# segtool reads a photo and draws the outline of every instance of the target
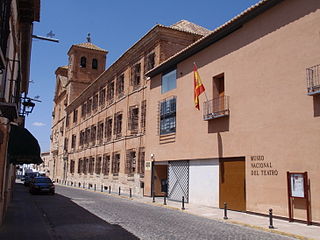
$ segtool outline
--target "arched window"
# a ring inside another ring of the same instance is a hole
[[[97,69],[98,67],[98,60],[94,58],[92,61],[92,69]]]
[[[86,66],[86,57],[82,56],[84,57],[81,57],[80,62],[80,66],[81,68],[85,68]]]

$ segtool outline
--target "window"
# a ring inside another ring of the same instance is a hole
[[[96,161],[95,172],[96,174],[100,174],[101,172],[101,165],[102,157],[100,156],[98,157],[97,157]]]
[[[68,138],[64,138],[64,148],[62,148],[66,151],[68,151]]]
[[[117,79],[116,86],[116,90],[117,98],[120,98],[124,96],[124,74],[120,75]]]
[[[102,173],[104,175],[108,175],[110,170],[110,155],[105,154],[104,156],[103,154],[103,158]]]
[[[174,133],[176,130],[176,99],[177,98],[173,97],[160,102],[160,135],[171,133]]]
[[[176,70],[174,70],[170,72],[163,75],[162,78],[161,89],[161,93],[164,93],[168,91],[176,88]]]
[[[85,138],[85,131],[80,131],[79,144],[79,146],[84,146],[82,145],[86,142],[84,142]]]
[[[75,167],[75,162],[76,161],[72,160],[70,162],[70,173],[72,173],[73,175]]]
[[[140,87],[141,77],[141,64],[139,63],[135,65],[134,65],[132,69],[132,76],[131,83],[133,87],[133,90],[135,90],[139,88]]]
[[[97,110],[98,104],[98,94],[96,94],[93,96],[92,107],[93,112],[95,112]]]
[[[92,175],[94,171],[94,160],[96,160],[92,157],[90,157],[89,162],[89,174],[91,174]]]
[[[90,136],[91,131],[90,128],[86,128],[84,138],[84,143],[87,147],[89,145],[91,134]]]
[[[76,146],[76,135],[72,135],[71,143],[71,147],[73,150]]]
[[[88,158],[84,158],[83,167],[83,173],[85,174],[89,173],[88,172],[89,159]]]
[[[119,112],[114,115],[114,135],[117,137],[115,138],[120,138],[122,135],[122,112]]]
[[[109,104],[113,103],[114,97],[114,81],[112,80],[113,81],[109,81],[109,83],[107,85],[107,104]]]
[[[108,117],[107,119],[106,117],[105,128],[105,136],[107,141],[111,141],[112,135],[112,117]]]
[[[146,58],[145,68],[145,72],[146,72],[154,68],[155,64],[155,53],[150,53]]]
[[[86,68],[86,57],[82,56],[84,57],[81,57],[80,62],[80,67],[82,68]]]
[[[91,138],[90,139],[92,146],[94,146],[96,142],[96,127],[97,126],[93,125],[91,127]]]
[[[146,121],[146,100],[143,100],[141,104],[141,122],[140,120],[141,128],[141,132],[144,133],[145,133]]]
[[[120,153],[115,153],[113,154],[112,165],[112,171],[113,175],[118,175],[120,168]]]
[[[138,164],[138,170],[137,170],[139,174],[144,174],[145,156],[145,151],[144,147],[140,147],[139,149]]]
[[[99,106],[104,106],[105,102],[105,92],[106,94],[105,88],[104,88],[100,90],[99,97]]]
[[[78,174],[79,174],[83,173],[83,161],[80,157],[80,159],[78,159]]]
[[[92,69],[98,69],[98,60],[94,58],[92,61]]]
[[[91,114],[92,106],[92,99],[90,99],[92,98],[88,99],[87,103],[87,107],[86,114],[89,115]]]
[[[66,116],[66,127],[69,127],[70,120],[70,116],[68,113]]]
[[[102,144],[103,142],[103,136],[104,124],[103,122],[99,122],[98,125],[98,131],[97,136],[98,144]]]
[[[85,118],[86,114],[87,107],[86,103],[84,103],[82,104],[81,113],[81,117],[84,118]]]
[[[73,123],[77,123],[78,114],[78,110],[76,108],[73,112]]]
[[[129,149],[131,150],[127,150],[126,159],[126,173],[130,175],[130,174],[134,174],[136,169],[136,153],[135,149]]]
[[[131,106],[129,109],[129,115],[128,126],[128,130],[129,130],[131,134],[136,134],[138,133],[138,129],[139,113],[139,108],[136,106]]]

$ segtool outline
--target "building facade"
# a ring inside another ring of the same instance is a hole
[[[28,113],[28,109],[35,104],[27,97],[29,84],[30,64],[33,22],[40,20],[40,0],[2,0],[0,3],[1,14],[0,12],[0,225],[2,224],[12,193],[15,180],[16,169],[16,165],[26,163],[41,163],[40,150],[37,140],[24,127],[24,121],[25,117]]]
[[[184,197],[186,201],[221,208],[226,202],[229,209],[265,214],[272,208],[274,215],[305,221],[309,218],[315,223],[320,223],[320,184],[319,169],[320,141],[319,126],[320,101],[319,94],[320,84],[319,73],[320,53],[319,42],[320,2],[315,0],[288,0],[282,1],[266,0],[258,3],[215,30],[211,33],[159,65],[146,74],[151,78],[148,86],[150,96],[147,108],[147,121],[145,145],[146,166],[145,171],[145,194],[161,196],[167,193],[169,199],[180,201]],[[194,62],[205,87],[205,93],[200,95],[200,111],[194,107]],[[308,175],[307,179],[303,176],[306,171]],[[289,201],[292,208],[289,212]]]
[[[146,112],[149,96],[147,85],[147,80],[144,74],[174,54],[188,46],[210,31],[184,20],[169,27],[161,25],[157,25],[138,41],[105,71],[105,62],[107,51],[102,49],[91,43],[90,36],[88,42],[72,46],[69,51],[69,65],[57,68],[56,75],[57,82],[54,103],[53,120],[51,140],[51,151],[54,162],[54,170],[53,177],[57,182],[74,186],[104,191],[110,188],[116,192],[119,187],[124,191],[128,192],[131,187],[133,194],[143,194],[144,184],[145,141],[146,129]]]

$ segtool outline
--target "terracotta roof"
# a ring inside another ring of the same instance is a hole
[[[61,66],[58,68],[68,69],[68,65],[64,65],[66,66]]]
[[[243,24],[248,21],[252,19],[263,12],[274,6],[284,0],[262,0],[257,3],[251,6],[233,18],[222,25],[218,27],[205,36],[201,38],[187,47],[183,49],[160,64],[153,69],[146,73],[146,76],[152,77],[173,66],[186,59],[217,41],[221,39],[225,36],[239,28]]]
[[[82,43],[73,45],[73,46],[77,46],[78,47],[90,49],[104,52],[107,52],[107,50],[101,48],[95,45],[90,42],[84,42],[86,43]]]
[[[186,20],[180,20],[180,21],[170,26],[171,28],[184,31],[193,33],[202,35],[206,35],[210,33],[211,31],[203,27],[193,23]]]

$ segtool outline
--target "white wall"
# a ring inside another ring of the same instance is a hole
[[[189,202],[192,203],[198,204],[215,207],[219,207],[219,159],[214,159],[212,160],[193,160],[189,162],[189,171],[190,176],[189,185]]]

